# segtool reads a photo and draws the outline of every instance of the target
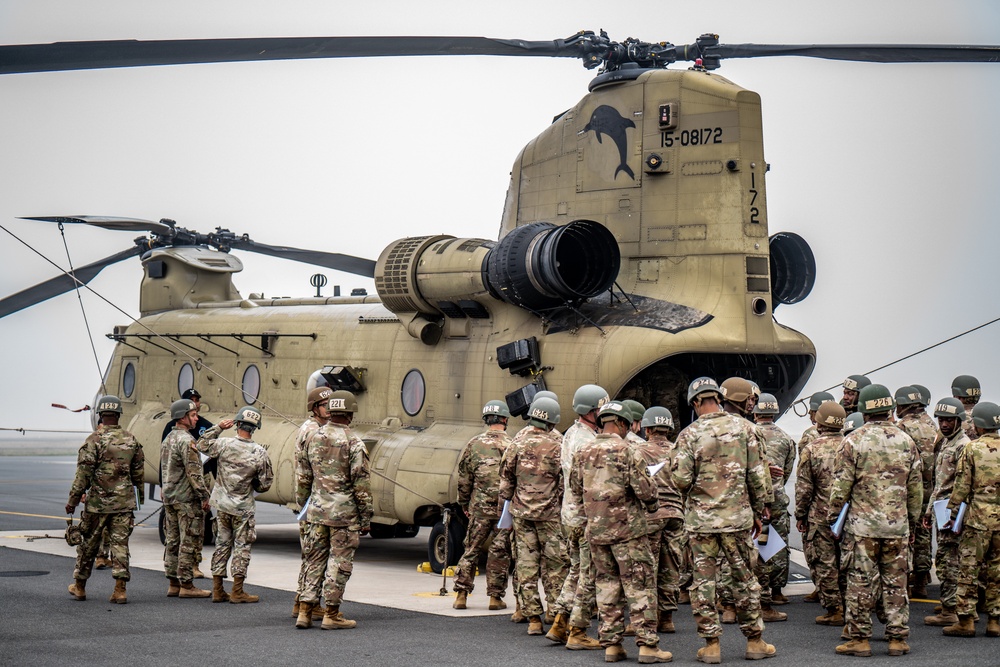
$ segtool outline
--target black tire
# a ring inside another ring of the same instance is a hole
[[[443,521],[438,521],[432,529],[428,543],[428,558],[433,572],[440,574],[444,568],[445,530]],[[462,556],[466,527],[462,522],[453,517],[449,523],[447,545],[447,555],[448,565],[456,565]]]
[[[370,526],[370,536],[374,539],[387,539],[395,537],[395,525],[381,524],[372,522]]]

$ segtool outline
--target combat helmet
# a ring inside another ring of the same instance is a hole
[[[878,414],[890,412],[894,407],[894,400],[892,395],[885,385],[877,384],[869,384],[860,390],[858,402],[858,411],[865,415],[872,414]]]
[[[823,402],[828,401],[834,401],[836,400],[833,395],[825,391],[818,391],[811,395],[809,401],[809,412],[816,412]]]
[[[981,396],[981,386],[979,381],[976,377],[969,375],[958,375],[952,382],[952,394],[954,397],[973,398],[977,398]]]
[[[979,402],[972,411],[972,419],[974,426],[985,430],[994,431],[1000,428],[1000,406],[991,402]]]
[[[107,412],[110,413],[115,413],[119,415],[123,413],[121,400],[117,396],[111,395],[108,395],[100,397],[94,410],[99,415]]]
[[[863,375],[858,374],[849,376],[844,380],[842,387],[847,390],[854,391],[859,391],[865,387],[872,384],[869,378]]]
[[[723,382],[720,388],[724,400],[741,407],[745,406],[747,400],[753,393],[753,386],[750,381],[741,377],[735,376],[727,379]]]
[[[190,411],[197,409],[197,405],[190,399],[179,399],[171,404],[170,410],[171,414],[171,418],[176,420],[184,418]]]
[[[836,430],[840,430],[844,428],[846,416],[846,411],[840,404],[834,401],[826,401],[820,405],[816,415],[816,423],[817,427],[823,427]]]
[[[509,419],[511,415],[509,408],[505,401],[501,400],[489,400],[484,406],[482,410],[482,416],[484,420],[488,417],[501,417]]]
[[[237,427],[252,432],[262,426],[262,416],[258,410],[250,406],[244,406],[237,414],[234,420]]]
[[[536,398],[549,398],[558,402],[558,397],[555,392],[547,390],[538,390],[531,399],[533,400]]]
[[[714,394],[718,401],[722,401],[722,393],[720,387],[714,379],[704,376],[696,379],[689,385],[687,399],[689,405],[697,398],[703,394],[710,393]]]
[[[961,401],[953,397],[946,397],[939,400],[936,405],[933,413],[935,417],[940,417],[964,419],[965,415],[965,408]]]
[[[646,409],[641,403],[632,399],[626,399],[621,401],[631,412],[632,416],[630,421],[634,422],[641,421]]]
[[[358,405],[356,397],[352,392],[345,390],[333,391],[328,400],[328,408],[331,413],[347,413],[352,414],[358,411]]]
[[[310,391],[307,396],[306,409],[310,412],[315,409],[317,403],[320,403],[329,399],[333,392],[333,390],[328,386],[318,386]]]
[[[771,415],[778,415],[780,410],[778,400],[772,394],[766,393],[762,393],[753,411],[754,414]]]
[[[847,416],[844,422],[843,432],[845,436],[864,425],[864,419],[862,413],[858,412],[854,412]]]
[[[654,406],[647,409],[644,413],[641,420],[641,426],[646,429],[655,428],[672,429],[674,425],[671,412],[666,408],[661,406]]]
[[[559,403],[555,400],[546,396],[540,398],[536,397],[533,401],[527,414],[528,419],[545,423],[551,425],[559,424],[561,414]]]
[[[916,405],[921,404],[922,398],[920,391],[916,388],[910,385],[900,387],[896,390],[894,398],[897,406]]]
[[[601,407],[610,400],[607,391],[598,385],[594,384],[585,384],[577,389],[573,398],[573,409],[576,414],[584,415]]]
[[[916,389],[920,394],[920,404],[924,406],[930,405],[931,401],[931,394],[928,388],[922,385],[914,383],[911,383],[910,387],[911,386]]]
[[[611,400],[604,405],[600,410],[598,417],[599,422],[603,424],[614,419],[620,419],[627,423],[631,423],[632,419],[632,411],[623,401]]]

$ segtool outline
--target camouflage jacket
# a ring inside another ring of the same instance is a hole
[[[628,431],[624,438],[627,443],[634,447],[640,447],[644,445],[646,441],[638,435],[632,431]]]
[[[679,434],[676,441],[677,453],[671,479],[680,492],[686,494],[685,526],[688,531],[701,533],[734,532],[752,528],[754,518],[762,515],[771,485],[761,458],[759,433],[748,420],[730,414],[718,412],[702,415]]]
[[[136,488],[141,502],[143,498],[142,490],[144,457],[143,450],[133,435],[118,426],[99,425],[96,431],[89,436],[79,450],[76,474],[69,495],[69,503],[76,506],[83,495],[87,496],[85,509],[88,513],[105,514],[136,511]]]
[[[511,441],[506,431],[489,429],[483,433],[471,439],[463,451],[458,466],[458,480],[459,504],[471,516],[498,518],[500,514],[499,496],[500,476],[500,462]]]
[[[987,432],[966,445],[960,458],[953,490],[948,505],[954,515],[961,502],[966,502],[968,506],[963,524],[982,531],[1000,531],[1000,435],[996,432]]]
[[[596,433],[590,426],[577,419],[567,430],[562,439],[561,456],[561,462],[565,487],[561,511],[561,520],[564,525],[570,527],[585,527],[587,519],[583,507],[575,502],[570,492],[569,485],[565,483],[569,476],[577,455],[581,449],[594,440]]]
[[[774,499],[775,508],[787,508],[789,504],[789,499],[785,490],[785,486],[791,476],[796,456],[796,444],[784,430],[775,424],[771,423],[763,423],[757,425],[765,442],[766,463],[782,468],[783,474],[782,479],[773,479],[768,470],[768,479],[771,480]]]
[[[918,414],[910,413],[898,419],[897,425],[914,440],[922,462],[923,470],[922,475],[925,498],[932,491],[935,481],[935,464],[936,460],[935,443],[937,439],[938,431],[934,425],[921,420],[919,414],[927,414],[922,411]]]
[[[922,464],[916,445],[908,435],[892,423],[885,421],[870,421],[845,437],[835,463],[835,479],[829,503],[828,522],[833,524],[846,501],[850,503],[845,530],[858,537],[885,538],[907,537],[910,532],[910,526],[921,518],[923,510]]]
[[[950,438],[945,438],[942,434],[935,466],[935,484],[932,492],[927,500],[925,514],[934,517],[933,504],[936,500],[950,499],[953,491],[958,465],[965,446],[971,441],[959,426]]]
[[[528,426],[522,432],[520,440],[513,443],[504,456],[501,465],[500,498],[511,501],[510,510],[514,517],[536,521],[559,521],[563,491],[563,480],[560,460],[561,448],[561,437],[534,426]]]
[[[167,505],[182,503],[199,503],[209,498],[209,491],[204,480],[202,463],[195,446],[195,440],[186,429],[176,426],[161,444],[160,459],[162,478],[162,491],[163,503]]]
[[[587,518],[586,537],[592,544],[612,544],[631,540],[647,534],[646,512],[656,507],[656,487],[648,473],[645,462],[637,450],[616,434],[600,433],[578,453],[570,478],[571,494],[577,503],[582,504]]]
[[[677,450],[676,444],[672,442],[663,434],[649,434],[648,440],[636,450],[646,466],[653,466],[664,463],[660,470],[652,477],[657,489],[657,509],[646,516],[651,528],[657,524],[661,525],[666,518],[684,518],[683,497],[672,481],[670,473],[672,469]]]
[[[255,509],[254,491],[263,493],[269,489],[273,481],[272,465],[267,451],[260,445],[252,440],[247,440],[237,437],[218,437],[222,430],[220,426],[216,425],[208,429],[196,443],[197,450],[218,460],[218,470],[210,498],[210,504],[220,512],[235,515],[249,516],[253,514]]]
[[[969,440],[975,440],[979,437],[974,426],[971,415],[972,409],[966,407],[964,415],[962,419],[961,426]]]
[[[800,457],[803,450],[807,444],[819,436],[818,427],[813,424],[804,431],[798,443],[798,452]]]
[[[834,467],[837,454],[843,438],[839,431],[827,431],[820,434],[802,450],[798,464],[795,488],[795,517],[797,521],[805,521],[811,524],[826,524],[830,511],[829,502],[834,479]]]
[[[296,459],[296,502],[303,507],[308,500],[309,504],[304,521],[336,527],[346,527],[352,530],[365,530],[369,528],[373,512],[373,501],[371,489],[368,455],[365,445],[348,427],[329,422],[317,430],[310,438]]]
[[[300,427],[296,437],[294,448],[294,456],[296,461],[298,457],[299,452],[303,450],[306,444],[313,434],[320,429],[322,425],[317,421],[314,416],[309,416]]]

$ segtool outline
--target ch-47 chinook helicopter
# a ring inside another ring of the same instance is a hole
[[[207,418],[217,422],[246,403],[261,406],[266,420],[256,439],[269,448],[278,479],[262,501],[294,503],[293,445],[308,391],[320,383],[356,392],[360,406],[354,427],[370,448],[377,537],[412,536],[418,526],[434,526],[429,556],[437,569],[445,558],[441,510],[455,502],[457,457],[467,440],[481,431],[480,406],[502,396],[519,415],[541,387],[559,393],[565,408],[577,386],[596,381],[616,396],[667,406],[686,424],[683,390],[693,376],[751,376],[786,408],[809,378],[816,352],[809,338],[774,321],[775,307],[805,299],[815,279],[815,262],[804,239],[768,229],[760,98],[715,73],[723,58],[786,55],[883,62],[996,60],[997,47],[722,45],[710,34],[687,46],[626,40],[585,32],[555,42],[429,37],[241,39],[144,42],[85,42],[0,47],[0,73],[271,59],[454,54],[575,57],[599,72],[586,95],[526,146],[514,161],[498,241],[437,235],[394,240],[375,261],[315,250],[266,245],[223,229],[200,234],[168,220],[152,221],[91,216],[48,216],[35,219],[146,233],[130,247],[99,261],[0,301],[0,317],[73,289],[115,262],[139,255],[143,266],[139,320],[111,333],[117,345],[106,375],[106,390],[124,400],[124,424],[142,441],[148,461],[156,461],[168,406],[188,386],[200,389]],[[230,250],[256,251],[374,278],[378,296],[266,299],[238,294],[231,277],[243,267]],[[451,526],[449,560],[457,560],[462,534]],[[678,60],[696,63],[689,69],[667,69]],[[157,483],[156,469],[149,465],[146,481]]]

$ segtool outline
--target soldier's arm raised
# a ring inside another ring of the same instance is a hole
[[[210,458],[217,458],[219,454],[219,448],[217,439],[223,430],[222,423],[215,425],[207,429],[195,443],[195,447],[199,452],[207,454]]]

